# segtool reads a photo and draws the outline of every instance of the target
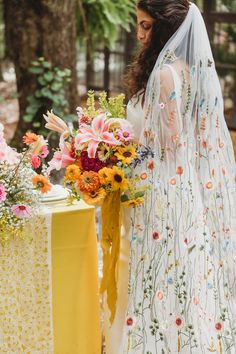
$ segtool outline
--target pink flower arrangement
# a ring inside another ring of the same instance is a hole
[[[18,205],[13,205],[11,209],[14,215],[15,215],[20,218],[26,218],[30,216],[31,215],[31,211],[30,207],[25,205],[21,205],[17,204]]]
[[[0,202],[4,202],[6,199],[6,195],[5,188],[3,184],[0,184]]]

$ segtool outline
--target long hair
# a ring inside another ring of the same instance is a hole
[[[138,96],[145,92],[148,79],[152,71],[156,61],[161,51],[167,42],[180,26],[184,20],[189,10],[189,0],[139,0],[137,4],[137,8],[145,12],[154,19],[150,41],[147,47],[146,46],[141,48],[136,55],[132,64],[128,68],[127,72],[124,78],[125,89],[129,98],[130,98],[138,94]]]

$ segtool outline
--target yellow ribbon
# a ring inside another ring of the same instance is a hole
[[[107,292],[107,304],[109,309],[111,313],[110,320],[111,325],[114,320],[116,311],[117,295],[117,265],[119,257],[120,247],[120,239],[121,217],[121,210],[120,191],[116,191],[108,194],[102,205],[102,234],[101,245],[103,252],[103,277],[101,282],[101,286],[100,290],[101,294]]]

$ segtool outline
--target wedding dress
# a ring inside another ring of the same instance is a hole
[[[214,352],[221,354],[236,353],[236,208],[235,163],[232,144],[223,113],[223,100],[205,26],[198,8],[192,3],[186,19],[161,52],[148,82],[145,97],[144,107],[132,100],[128,107],[128,118],[133,123],[140,142],[153,150],[154,156],[135,171],[145,177],[143,183],[148,184],[150,188],[146,195],[144,204],[131,210],[127,210],[124,217],[124,230],[121,242],[121,251],[118,281],[118,300],[116,318],[109,330],[105,331],[108,344],[107,354],[164,354],[168,353],[197,354]]]

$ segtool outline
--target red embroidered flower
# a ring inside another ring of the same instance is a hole
[[[178,317],[175,322],[176,322],[177,327],[178,326],[181,326],[182,322],[182,319]]]
[[[222,324],[219,322],[215,324],[215,327],[217,331],[220,331],[222,328]]]
[[[147,165],[148,169],[153,170],[155,166],[154,163],[154,161],[150,161],[150,163],[149,161]]]
[[[182,175],[184,171],[182,166],[178,166],[176,169],[176,174],[178,175]]]
[[[154,240],[158,240],[160,238],[160,234],[156,231],[152,233],[154,234],[152,235],[153,239]]]
[[[127,318],[126,322],[127,326],[132,326],[133,324],[133,320],[130,316],[129,318]]]

